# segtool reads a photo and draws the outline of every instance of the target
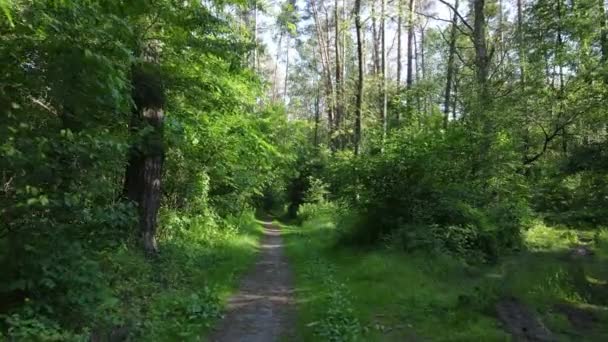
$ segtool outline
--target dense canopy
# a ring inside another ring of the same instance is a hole
[[[296,334],[309,341],[396,340],[504,340],[510,336],[532,340],[607,340],[608,334],[608,5],[602,0],[344,0],[276,1],[160,0],[126,1],[0,0],[0,340],[45,341],[199,340],[208,336],[221,317],[227,300],[261,247],[258,219],[272,217],[282,220],[288,258],[293,267],[297,313]],[[524,333],[509,318],[509,309],[526,318]]]

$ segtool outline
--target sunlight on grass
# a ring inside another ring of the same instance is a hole
[[[568,250],[581,242],[580,235],[587,240],[589,235],[566,229],[549,227],[539,222],[526,232],[524,238],[529,250],[505,258],[501,263],[494,265],[470,265],[449,255],[407,254],[397,250],[377,249],[365,251],[335,246],[336,231],[335,224],[327,217],[317,217],[298,226],[284,226],[288,255],[296,271],[296,295],[299,306],[299,331],[306,341],[319,341],[318,321],[327,314],[330,292],[324,281],[328,268],[333,278],[347,290],[347,306],[340,309],[352,313],[359,324],[357,335],[361,341],[401,341],[419,338],[436,341],[507,341],[511,338],[501,327],[501,323],[497,320],[494,306],[500,298],[507,296],[517,297],[534,309],[559,338],[567,340],[577,333],[563,313],[555,311],[555,305],[561,303],[593,307],[601,322],[608,322],[605,314],[607,301],[587,286],[603,283],[606,278],[595,275],[607,265],[601,261],[605,251],[607,233],[603,231],[596,235],[594,246],[598,258],[575,263],[568,260]],[[585,334],[592,341],[607,335],[604,327]],[[577,279],[580,269],[595,276],[593,282]]]
[[[524,232],[524,240],[525,242],[531,250],[564,250],[579,242],[577,232],[573,230],[565,228],[559,228],[546,226],[545,224],[537,220],[530,229]]]

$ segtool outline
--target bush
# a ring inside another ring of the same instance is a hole
[[[300,223],[308,221],[318,217],[335,217],[336,212],[338,209],[337,205],[331,202],[322,202],[320,203],[305,203],[301,205],[298,210],[297,217]]]
[[[387,140],[384,152],[355,158],[343,156],[330,165],[329,180],[338,195],[349,203],[358,214],[349,227],[344,230],[343,241],[358,244],[374,244],[393,234],[400,236],[406,249],[431,248],[461,255],[482,253],[485,260],[495,260],[500,254],[519,247],[521,243],[520,231],[530,215],[526,183],[515,167],[519,161],[514,153],[508,153],[510,141],[507,137],[499,137],[492,146],[483,168],[474,171],[477,162],[473,157],[476,149],[463,130],[455,128],[447,132],[406,129]],[[454,155],[461,156],[455,160]]]

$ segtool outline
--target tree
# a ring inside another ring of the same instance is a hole
[[[457,13],[458,9],[458,0],[455,1],[450,30],[449,48],[448,55],[447,64],[446,79],[444,97],[444,127],[447,128],[449,118],[451,99],[452,86],[454,73],[454,67],[456,48],[457,33],[458,17]]]
[[[355,127],[354,130],[354,154],[358,155],[360,151],[362,118],[362,112],[363,90],[364,86],[363,51],[362,30],[361,9],[361,0],[355,0],[355,20],[357,43],[358,76],[357,84],[356,101]]]
[[[386,0],[381,0],[381,25],[380,29],[381,37],[381,66],[382,70],[381,75],[381,111],[382,133],[382,140],[384,141],[387,134],[388,124],[388,118],[387,107],[388,103],[387,84],[387,77],[386,48]]]
[[[124,193],[128,199],[137,203],[139,214],[139,223],[144,248],[149,254],[158,252],[156,240],[157,216],[160,205],[161,195],[162,174],[165,155],[163,132],[165,97],[162,81],[158,67],[160,63],[159,41],[151,40],[141,49],[141,59],[132,68],[133,105],[132,116],[130,124],[130,131],[135,139],[140,139],[131,148],[125,176]]]

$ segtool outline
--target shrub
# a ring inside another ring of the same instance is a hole
[[[357,218],[344,230],[343,241],[360,244],[374,244],[398,230],[395,234],[406,240],[403,244],[406,249],[431,248],[462,254],[479,250],[486,260],[495,260],[500,254],[519,247],[521,243],[520,231],[530,214],[525,181],[515,168],[518,162],[516,155],[504,151],[509,143],[508,137],[500,137],[488,153],[488,166],[475,171],[476,160],[472,156],[476,152],[475,145],[468,140],[465,132],[455,128],[446,133],[439,131],[418,131],[410,128],[392,136],[388,139],[383,153],[361,156],[356,160],[344,156],[331,165],[329,174],[331,187],[358,212]],[[456,160],[454,154],[461,155]],[[349,180],[346,184],[343,175]]]
[[[297,217],[300,223],[311,220],[317,217],[335,217],[336,211],[338,210],[337,206],[332,202],[322,202],[320,203],[305,203],[301,205],[298,210]]]

